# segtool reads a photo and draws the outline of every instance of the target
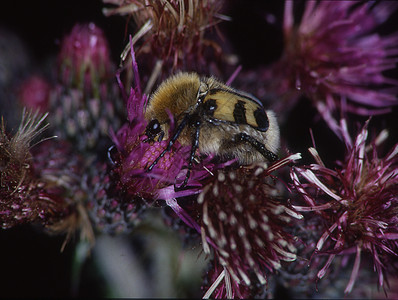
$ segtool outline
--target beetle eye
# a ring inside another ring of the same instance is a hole
[[[153,139],[156,136],[161,132],[161,127],[159,121],[156,119],[150,121],[146,128],[146,135],[147,135],[149,139]]]

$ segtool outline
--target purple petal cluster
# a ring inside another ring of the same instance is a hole
[[[207,39],[207,32],[224,18],[219,12],[224,2],[219,0],[203,1],[198,0],[188,1],[183,1],[169,0],[165,1],[149,0],[110,1],[106,0],[103,2],[112,4],[116,7],[108,7],[104,9],[105,15],[114,15],[115,14],[130,15],[134,21],[138,29],[133,37],[132,42],[141,46],[136,47],[137,55],[145,55],[146,60],[152,64],[149,68],[160,68],[167,74],[174,70],[189,68],[198,70],[208,68],[207,62],[211,60],[205,58],[211,53],[212,58],[219,58],[221,54],[220,47],[214,40]],[[130,47],[127,46],[124,53],[126,57]]]
[[[294,219],[303,218],[283,200],[271,174],[273,172],[301,157],[297,154],[281,160],[268,168],[259,165],[248,168],[241,168],[229,171],[217,170],[214,176],[205,184],[198,198],[199,212],[198,220],[204,252],[209,255],[214,250],[215,265],[220,265],[223,273],[222,278],[216,286],[209,287],[208,293],[224,297],[230,295],[237,297],[248,296],[247,292],[257,285],[264,285],[267,281],[267,274],[279,269],[283,261],[293,262],[296,258],[295,238],[287,231],[287,227],[291,226]]]
[[[91,91],[97,89],[99,82],[109,79],[113,74],[114,69],[110,59],[110,52],[108,42],[102,30],[93,23],[86,24],[77,24],[73,27],[71,32],[63,38],[60,51],[58,57],[58,73],[63,84],[67,86],[72,86],[85,89]]]
[[[110,50],[107,40],[103,31],[93,23],[75,24],[62,41],[57,63],[57,83],[52,89],[50,95],[50,121],[55,134],[62,139],[66,139],[75,144],[79,151],[89,152],[94,155],[96,151],[101,151],[101,147],[105,147],[110,144],[109,131],[120,127],[125,117],[125,107],[120,95],[118,86],[115,80],[115,68],[110,56]]]
[[[354,1],[307,1],[299,22],[294,14],[294,1],[285,1],[284,28],[285,47],[281,60],[277,62],[272,72],[280,76],[284,86],[303,94],[311,99],[321,114],[325,115],[340,108],[356,114],[365,115],[388,112],[391,107],[398,104],[397,93],[397,80],[387,77],[384,72],[395,68],[398,57],[398,36],[397,32],[385,35],[381,35],[377,30],[379,24],[386,21],[397,8],[397,3],[387,1],[371,6],[369,2],[362,3]]]
[[[133,48],[131,48],[131,52],[133,60],[132,66],[135,77],[135,83],[136,87],[131,89],[130,94],[126,99],[127,107],[128,123],[122,126],[112,138],[116,148],[116,153],[111,154],[115,165],[114,170],[120,181],[120,187],[127,191],[128,194],[140,197],[149,201],[156,200],[159,196],[159,191],[168,186],[174,186],[176,178],[180,172],[188,154],[189,147],[182,147],[177,141],[172,147],[159,161],[149,173],[147,169],[167,146],[168,141],[156,141],[151,143],[146,142],[147,138],[145,131],[147,123],[144,117],[144,109],[147,102],[147,96],[141,92],[139,72],[135,59]],[[120,89],[124,89],[123,85],[119,79]]]
[[[345,126],[341,126],[341,133],[344,139],[347,151],[344,160],[338,161],[333,169],[326,167],[315,149],[310,149],[316,161],[314,164],[292,168],[291,176],[296,190],[302,197],[306,203],[307,207],[295,207],[299,210],[311,212],[318,215],[325,227],[316,245],[316,253],[328,255],[328,260],[318,273],[318,278],[322,278],[337,255],[354,257],[354,263],[351,276],[345,290],[346,294],[351,292],[360,271],[361,265],[367,264],[367,261],[360,263],[364,253],[370,254],[374,269],[378,275],[378,285],[384,287],[386,279],[386,272],[398,255],[398,144],[393,147],[391,151],[383,157],[379,157],[377,150],[378,143],[376,139],[368,142],[368,124],[367,122],[353,142]]]

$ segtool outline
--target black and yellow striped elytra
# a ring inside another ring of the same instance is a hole
[[[237,158],[240,165],[247,165],[257,162],[271,162],[277,159],[276,153],[279,147],[279,128],[273,112],[265,109],[260,101],[247,93],[236,90],[212,77],[200,77],[195,73],[178,73],[163,82],[151,96],[145,112],[145,117],[148,122],[146,133],[149,141],[159,141],[163,139],[169,139],[168,145],[155,161],[147,167],[149,172],[178,139],[180,144],[191,146],[191,152],[187,168],[187,175],[183,185],[185,186],[189,178],[190,171],[197,151],[202,154],[215,154],[224,159]],[[175,122],[175,128],[169,137],[170,119],[168,111],[172,114]]]
[[[210,89],[203,101],[204,105],[210,108],[209,112],[213,118],[220,121],[229,122],[232,124],[238,124],[249,125],[257,130],[264,132],[268,130],[269,124],[268,118],[262,103],[257,99],[252,96],[247,95],[240,92],[233,91],[220,88]]]

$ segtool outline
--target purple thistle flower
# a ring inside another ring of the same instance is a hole
[[[31,143],[48,125],[42,125],[44,120],[47,115],[41,116],[38,113],[34,114],[24,112],[21,123],[16,133],[11,138],[6,132],[4,120],[1,125],[0,136],[1,186],[0,187],[0,210],[1,224],[2,228],[8,228],[31,221],[36,221],[46,218],[46,211],[45,207],[50,206],[49,211],[53,208],[52,203],[41,200],[40,195],[42,188],[34,177],[31,162],[32,156],[30,152]],[[39,201],[33,201],[34,197]]]
[[[219,0],[203,1],[195,0],[191,1],[169,0],[164,1],[150,0],[130,0],[126,1],[120,0],[104,0],[103,3],[109,3],[117,7],[105,7],[103,11],[106,16],[118,14],[123,15],[130,15],[136,24],[138,31],[133,35],[132,42],[135,46],[138,40],[141,44],[137,49],[137,55],[146,55],[146,59],[143,60],[151,63],[150,69],[154,69],[159,68],[168,73],[174,70],[189,68],[197,70],[205,69],[209,67],[206,58],[210,52],[213,57],[219,58],[222,53],[220,45],[215,41],[211,40],[206,37],[206,32],[224,19],[229,19],[219,13],[224,2]],[[130,47],[128,44],[122,56],[126,57]]]
[[[328,260],[317,276],[320,280],[325,275],[336,255],[355,256],[354,264],[350,279],[345,290],[346,294],[351,292],[360,271],[362,253],[369,253],[373,261],[374,270],[378,273],[378,285],[384,287],[387,268],[398,255],[398,144],[383,158],[378,157],[376,147],[385,136],[386,132],[382,132],[378,138],[369,144],[365,143],[368,136],[367,122],[353,143],[347,131],[344,120],[342,120],[340,130],[347,149],[347,153],[344,161],[338,162],[335,169],[326,168],[315,148],[309,148],[316,161],[315,164],[292,168],[291,176],[296,190],[302,197],[309,207],[293,206],[299,211],[310,211],[319,215],[326,227],[316,245],[316,253],[328,255]]]
[[[204,252],[209,255],[213,249],[218,262],[222,267],[223,279],[217,283],[221,286],[208,284],[209,288],[206,294],[211,295],[215,290],[217,295],[224,297],[229,295],[241,297],[258,284],[263,286],[266,282],[267,273],[280,268],[282,261],[290,262],[296,260],[294,237],[285,230],[293,218],[299,219],[303,217],[278,199],[279,192],[273,182],[271,173],[298,159],[300,155],[296,154],[276,162],[267,169],[260,165],[228,171],[216,170],[215,175],[207,179],[197,200],[199,207],[199,214],[196,218],[201,235]]]
[[[61,45],[61,50],[58,56],[58,64],[60,79],[63,85],[87,90],[98,89],[99,83],[109,79],[113,74],[113,66],[110,60],[110,52],[107,40],[102,30],[93,23],[86,24],[78,24],[74,26],[69,34],[63,38]]]
[[[177,141],[173,146],[156,165],[149,173],[146,168],[152,163],[167,146],[168,141],[164,140],[159,142],[147,143],[147,137],[145,133],[147,122],[144,117],[144,111],[147,101],[147,96],[142,93],[140,85],[140,78],[133,48],[131,45],[132,66],[135,82],[135,88],[131,88],[130,93],[126,100],[127,106],[127,114],[129,122],[120,128],[116,134],[112,133],[112,138],[118,152],[113,155],[115,163],[114,171],[118,176],[120,181],[120,185],[128,194],[151,201],[158,199],[160,190],[169,186],[173,186],[178,175],[181,171],[183,165],[189,154],[189,147],[182,147]],[[122,92],[124,88],[119,76],[118,75],[118,81]],[[173,126],[169,129],[173,131]]]
[[[164,155],[149,173],[146,168],[151,164],[168,145],[168,141],[164,140],[159,142],[146,143],[147,137],[145,133],[147,122],[144,118],[143,108],[147,100],[147,96],[141,93],[139,89],[132,89],[127,102],[129,123],[124,125],[112,138],[117,149],[117,154],[114,155],[116,165],[114,170],[120,177],[120,184],[127,190],[129,194],[141,197],[147,200],[168,199],[195,194],[198,192],[199,181],[205,176],[209,174],[206,170],[213,169],[210,156],[192,168],[189,184],[189,188],[184,191],[176,191],[175,186],[181,184],[185,176],[186,170],[182,170],[188,160],[190,150],[189,146],[183,147],[176,141],[170,150]],[[175,127],[171,126],[171,132]]]
[[[203,159],[193,166],[188,185],[185,189],[179,190],[175,187],[181,185],[186,175],[186,169],[182,168],[187,164],[190,153],[190,146],[183,147],[176,141],[171,148],[157,163],[150,172],[148,168],[168,145],[169,140],[155,141],[149,141],[145,133],[147,125],[147,121],[144,116],[144,112],[148,99],[146,94],[142,92],[140,76],[133,47],[131,47],[132,67],[132,73],[134,77],[134,85],[127,96],[119,72],[116,76],[126,104],[128,123],[124,124],[116,133],[111,132],[111,137],[115,145],[108,154],[113,166],[107,171],[105,166],[100,166],[101,170],[100,174],[92,176],[87,185],[92,186],[95,192],[88,204],[90,215],[98,230],[104,230],[110,233],[127,232],[139,222],[141,214],[157,200],[165,200],[168,205],[176,198],[198,194],[201,188],[200,181],[209,175],[214,166],[210,161],[211,157]],[[170,114],[170,132],[175,129],[173,118]]]
[[[86,208],[92,223],[97,232],[110,234],[113,235],[123,233],[130,233],[141,220],[141,213],[145,211],[146,205],[138,196],[133,197],[120,185],[120,181],[116,172],[110,171],[110,167],[105,163],[100,163],[89,169],[89,174],[84,189],[87,194]]]
[[[136,119],[137,123],[129,124],[124,125],[113,138],[118,151],[115,171],[120,175],[120,183],[127,189],[130,194],[142,197],[149,200],[157,198],[157,192],[163,188],[174,184],[175,179],[179,174],[189,152],[177,143],[165,155],[158,163],[151,172],[147,172],[147,168],[167,146],[167,141],[157,142],[150,144],[145,142],[146,138],[145,133],[146,121],[143,119]]]
[[[202,290],[206,292],[202,298],[207,299],[211,296],[215,299],[233,299],[240,298],[238,299],[257,298],[264,298],[262,297],[253,297],[256,295],[264,293],[264,287],[259,284],[257,286],[253,285],[253,287],[244,285],[239,285],[237,281],[232,280],[231,276],[228,271],[225,267],[221,265],[218,259],[213,259],[209,265],[208,270],[205,275],[205,280],[202,286]],[[258,290],[255,288],[258,287]]]
[[[106,38],[102,30],[93,23],[86,24],[76,24],[68,35],[64,37],[58,57],[58,83],[52,90],[50,96],[50,111],[51,123],[54,127],[54,133],[62,139],[67,139],[74,143],[79,150],[94,155],[110,144],[109,133],[110,128],[119,128],[121,123],[125,119],[123,102],[120,96],[119,90],[114,78],[114,71],[115,67],[110,58],[110,49]]]
[[[32,141],[49,125],[42,125],[46,115],[41,117],[37,114],[24,113],[19,129],[13,137],[9,138],[2,127],[0,138],[0,156],[2,164],[0,194],[0,219],[2,228],[9,228],[23,224],[37,223],[45,226],[48,231],[59,233],[68,233],[63,248],[69,239],[71,234],[80,228],[82,236],[92,242],[93,236],[90,225],[85,214],[85,210],[78,196],[80,189],[80,177],[83,171],[84,162],[81,157],[75,154],[70,144],[51,139],[45,141],[41,140],[39,144],[31,145]]]
[[[271,73],[281,77],[281,86],[286,86],[291,90],[296,90],[297,94],[304,94],[312,100],[319,111],[324,117],[340,108],[356,114],[365,115],[388,112],[398,101],[396,96],[398,81],[384,76],[383,71],[395,69],[398,58],[398,32],[382,36],[376,31],[378,25],[386,21],[397,8],[397,3],[385,1],[372,7],[367,2],[363,3],[352,1],[307,1],[300,22],[296,25],[293,11],[294,1],[285,1],[285,7],[284,24],[285,46],[283,55],[280,61],[276,63]],[[281,109],[286,106],[281,104]]]

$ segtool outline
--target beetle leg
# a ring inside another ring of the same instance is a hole
[[[172,137],[171,137],[167,147],[163,150],[160,154],[153,162],[148,168],[147,171],[151,171],[153,168],[166,153],[167,152],[171,150],[171,148],[187,124],[189,119],[189,115],[187,114],[186,114],[181,122],[178,126],[175,132]]]
[[[278,156],[272,152],[267,149],[264,144],[260,142],[251,136],[245,133],[240,133],[235,136],[235,140],[248,143],[254,148],[261,154],[270,162],[275,162],[278,158]]]
[[[195,157],[196,152],[199,146],[199,142],[200,130],[201,122],[198,120],[195,124],[195,132],[192,141],[192,145],[189,160],[187,169],[187,173],[185,178],[184,181],[180,187],[175,187],[176,189],[180,189],[184,188],[187,184],[188,182]]]

